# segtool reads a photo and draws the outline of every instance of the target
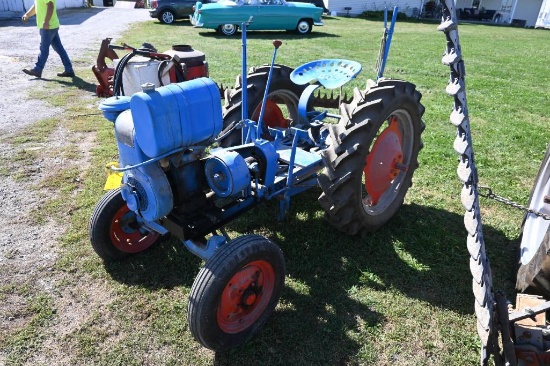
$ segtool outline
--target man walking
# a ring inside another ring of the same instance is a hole
[[[31,16],[36,15],[37,26],[39,29],[41,39],[40,44],[40,49],[37,61],[34,68],[30,69],[22,69],[26,74],[40,78],[48,58],[50,45],[59,54],[65,70],[56,75],[60,77],[73,77],[75,76],[70,59],[62,44],[58,33],[60,24],[57,14],[56,4],[56,0],[36,0],[32,6],[22,17],[23,23],[26,23]]]

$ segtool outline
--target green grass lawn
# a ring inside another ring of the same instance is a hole
[[[84,131],[96,134],[91,167],[87,171],[78,191],[69,178],[55,184],[69,189],[60,192],[61,198],[45,209],[60,215],[75,190],[70,226],[60,245],[61,253],[55,271],[63,275],[61,294],[69,290],[75,299],[92,302],[88,313],[65,334],[51,334],[47,329],[59,320],[59,298],[48,295],[35,296],[29,311],[34,315],[32,323],[4,339],[9,363],[21,364],[40,352],[47,354],[52,343],[62,346],[72,364],[133,365],[242,365],[473,365],[479,361],[479,342],[475,328],[474,302],[460,195],[461,184],[456,175],[458,155],[453,150],[455,127],[448,121],[453,101],[445,92],[449,70],[440,61],[445,48],[445,37],[433,23],[399,22],[396,26],[385,76],[411,81],[423,95],[425,132],[414,183],[401,210],[384,228],[366,238],[345,236],[327,224],[317,199],[321,189],[310,190],[292,200],[289,217],[283,222],[276,222],[277,206],[274,202],[252,211],[230,225],[230,234],[262,233],[280,245],[286,259],[287,279],[279,305],[263,330],[243,346],[219,355],[201,347],[191,338],[186,317],[187,296],[202,262],[173,240],[124,262],[104,265],[89,245],[87,225],[93,207],[103,193],[104,165],[118,156],[111,124],[99,116],[59,120],[72,131]],[[550,107],[548,60],[550,53],[550,33],[546,31],[464,24],[459,29],[467,75],[466,82],[474,149],[481,184],[490,186],[498,194],[525,204],[549,139]],[[345,58],[361,62],[364,71],[344,90],[351,93],[351,87],[364,87],[367,79],[376,77],[375,66],[384,23],[359,19],[326,17],[324,27],[315,27],[310,36],[302,37],[286,32],[249,32],[248,66],[257,66],[271,61],[273,39],[283,40],[276,62],[294,67],[319,58]],[[189,44],[205,53],[212,80],[231,86],[241,69],[241,39],[219,36],[213,31],[192,28],[187,20],[168,26],[153,21],[140,24],[112,43],[138,46],[143,42],[151,43],[161,52],[179,44]],[[493,270],[495,288],[503,289],[514,302],[514,254],[523,214],[495,202],[482,199],[484,235]],[[78,98],[66,98],[67,117],[96,107],[78,105]],[[83,65],[95,59],[95,55],[87,55]],[[95,83],[91,72],[86,81]]]

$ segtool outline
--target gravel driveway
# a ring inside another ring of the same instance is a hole
[[[39,47],[39,35],[33,17],[25,26],[20,19],[0,19],[0,73],[3,79],[0,95],[0,198],[2,205],[0,212],[0,287],[22,288],[29,285],[36,292],[48,291],[54,287],[56,280],[53,270],[58,246],[57,240],[64,230],[59,223],[44,217],[43,222],[37,223],[33,218],[32,212],[39,212],[44,203],[56,192],[46,192],[36,187],[47,173],[64,168],[68,162],[47,152],[54,148],[62,148],[64,144],[74,143],[74,136],[70,140],[67,131],[56,131],[54,141],[49,141],[41,146],[25,147],[26,151],[32,148],[39,158],[29,166],[21,166],[16,156],[21,153],[22,147],[12,144],[13,137],[37,121],[50,117],[59,117],[62,112],[61,108],[55,108],[42,101],[31,97],[47,84],[49,92],[54,82],[54,88],[71,88],[70,79],[57,78],[56,73],[64,70],[59,57],[52,49],[40,81],[21,72],[23,68],[34,67]],[[146,9],[92,8],[61,10],[59,16],[61,24],[60,33],[62,42],[73,62],[77,77],[96,83],[90,68],[95,62],[95,56],[103,39],[109,37],[116,39],[131,23],[151,20]],[[0,344],[5,336],[26,323],[24,312],[27,300],[21,294],[4,294],[0,299]],[[29,363],[58,364],[61,360],[55,360],[56,354],[63,354],[62,350],[53,351],[48,358],[43,355]],[[88,148],[93,142],[93,136],[85,137],[78,144],[83,160],[87,160]],[[65,308],[69,314],[59,315],[68,322],[78,316],[78,309]],[[0,346],[0,365],[5,364],[6,356]],[[25,170],[24,180],[16,176],[17,170]],[[89,94],[90,103],[97,103],[97,97]],[[76,163],[86,166],[86,161]]]
[[[33,16],[26,25],[19,19],[0,20],[0,73],[3,78],[0,102],[0,112],[2,116],[0,120],[0,134],[13,132],[37,120],[50,116],[55,113],[40,101],[25,98],[30,89],[39,87],[43,81],[39,81],[23,73],[21,69],[34,67],[38,53],[40,38]],[[115,38],[132,23],[142,21],[152,20],[146,9],[95,8],[62,10],[58,14],[61,22],[60,35],[63,44],[74,64],[75,68],[92,66],[95,62],[95,58],[85,62],[80,60],[84,54],[91,52],[97,55],[102,39],[109,37]],[[61,61],[56,52],[50,49],[50,55],[42,76],[46,79],[56,79],[56,73],[64,70]],[[87,69],[85,73],[92,73]],[[30,109],[33,113],[29,114]]]

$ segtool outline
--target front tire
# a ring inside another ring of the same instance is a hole
[[[129,256],[146,250],[159,241],[161,237],[158,233],[150,231],[142,227],[139,223],[135,213],[129,209],[122,196],[120,188],[108,191],[101,199],[96,206],[92,214],[89,224],[89,233],[92,246],[95,251],[103,260],[107,262],[124,259]]]
[[[522,292],[530,292],[543,295],[550,297],[550,220],[546,220],[542,217],[531,213],[527,213],[523,221],[518,248],[519,256],[519,264],[516,283],[516,288]],[[550,215],[550,203],[545,203],[545,197],[550,196],[550,144],[542,162],[529,198],[529,208],[535,211]]]
[[[313,26],[311,20],[303,19],[301,19],[297,24],[295,31],[299,34],[302,35],[309,34],[312,30]]]
[[[351,104],[342,104],[340,108],[341,121],[336,125],[330,125],[329,148],[321,153],[326,167],[319,176],[319,184],[323,191],[318,200],[325,211],[325,216],[332,225],[350,235],[375,231],[392,217],[403,203],[405,195],[412,183],[412,176],[418,165],[417,156],[422,147],[421,134],[425,126],[421,118],[425,109],[420,103],[421,95],[410,82],[396,80],[382,80],[364,92],[355,91]]]
[[[224,351],[242,344],[264,325],[277,304],[284,285],[285,267],[283,255],[278,246],[266,238],[258,235],[244,235],[228,242],[215,252],[198,274],[192,287],[188,305],[188,321],[191,332],[196,340],[206,347],[215,351]]]
[[[170,10],[165,10],[160,14],[159,19],[163,24],[170,24],[174,23],[175,19],[175,13]]]

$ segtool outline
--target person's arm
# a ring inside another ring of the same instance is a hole
[[[22,16],[22,19],[23,23],[26,23],[30,17],[34,16],[36,14],[35,5],[33,4],[29,10]]]
[[[47,3],[47,10],[45,18],[42,29],[49,29],[49,23],[53,15],[54,9],[54,5],[52,1],[51,1]]]

